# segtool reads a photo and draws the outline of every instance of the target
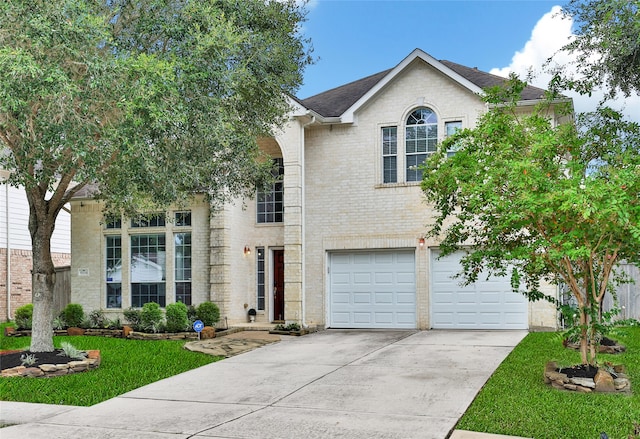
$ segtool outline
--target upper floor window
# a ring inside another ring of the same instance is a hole
[[[436,151],[438,136],[438,122],[436,114],[430,108],[419,108],[412,112],[407,119],[405,125],[406,179],[407,182],[418,181],[422,180],[422,172],[419,168],[425,161],[428,155]]]
[[[162,214],[153,214],[137,219],[131,219],[131,228],[152,227],[165,227],[165,216]]]
[[[449,121],[445,123],[445,133],[446,137],[454,135],[458,131],[462,129],[462,121]],[[447,150],[447,156],[450,157],[456,153],[457,149],[455,145]]]
[[[106,221],[106,228],[109,229],[119,229],[122,227],[122,223],[121,218],[107,218]]]
[[[191,211],[181,211],[179,212],[175,212],[174,221],[175,219],[175,226],[178,227],[184,227],[191,226]]]
[[[383,183],[397,183],[397,127],[393,126],[394,127],[382,127],[382,141],[383,171]]]
[[[259,190],[257,196],[257,223],[272,223],[283,222],[284,207],[283,196],[283,184],[284,166],[282,157],[273,159],[274,164],[273,175],[276,179],[269,190]]]

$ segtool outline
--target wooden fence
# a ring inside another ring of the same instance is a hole
[[[617,301],[617,306],[620,311],[618,315],[613,318],[617,320],[627,319],[631,318],[640,320],[640,269],[636,266],[629,264],[622,264],[618,267],[624,274],[632,280],[632,282],[618,285],[615,293]],[[560,286],[560,299],[563,304],[568,304],[576,306],[576,301],[570,294],[566,285]],[[610,294],[606,294],[602,309],[606,311],[611,310],[615,304],[614,297]]]
[[[629,278],[633,279],[633,283],[618,285],[616,289],[616,294],[618,302],[618,308],[620,308],[620,312],[616,319],[626,319],[631,318],[640,320],[640,269],[634,265],[628,264],[621,264],[620,268]],[[612,309],[614,303],[612,295],[607,295],[604,304],[604,310]]]
[[[71,293],[70,278],[70,266],[62,266],[60,267],[56,267],[56,280],[54,288],[54,306],[53,304],[54,315],[58,315],[70,302]]]

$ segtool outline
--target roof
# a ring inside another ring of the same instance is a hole
[[[508,79],[446,60],[436,60],[417,48],[396,67],[363,78],[304,99],[296,100],[306,108],[325,118],[339,117],[347,113],[352,113],[359,103],[367,98],[369,94],[374,93],[381,88],[410,63],[418,57],[470,90],[475,93],[480,92],[485,88],[502,84]],[[531,101],[543,98],[545,90],[528,85],[522,92],[522,101]]]

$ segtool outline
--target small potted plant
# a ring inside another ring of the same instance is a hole
[[[253,308],[251,308],[248,310],[249,320],[251,323],[255,322],[255,320],[257,313],[255,309]]]

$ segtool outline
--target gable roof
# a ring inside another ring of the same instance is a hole
[[[354,112],[416,59],[422,60],[453,80],[474,93],[482,93],[484,88],[499,85],[505,82],[506,78],[484,72],[474,68],[470,68],[447,60],[437,60],[419,49],[415,49],[411,54],[395,67],[329,90],[305,99],[296,100],[307,109],[324,118],[339,118],[344,123],[353,121]],[[522,94],[523,101],[534,101],[542,98],[545,90],[531,86],[527,86]]]

